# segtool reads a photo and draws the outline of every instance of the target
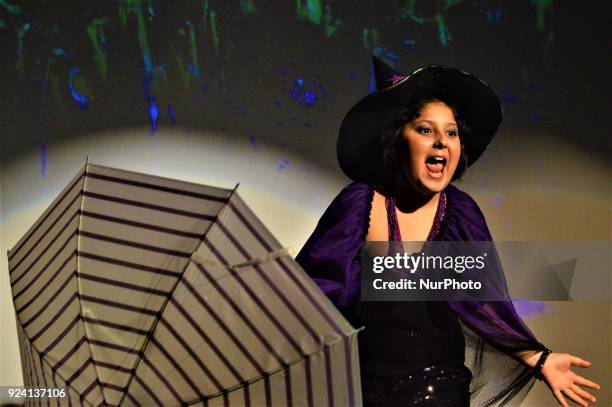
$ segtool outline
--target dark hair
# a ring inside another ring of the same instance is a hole
[[[419,116],[426,105],[433,102],[440,102],[446,104],[453,112],[458,127],[460,140],[468,138],[469,128],[467,124],[460,115],[460,111],[456,105],[445,100],[439,96],[429,96],[421,99],[417,102],[401,110],[395,116],[385,127],[382,132],[380,142],[385,170],[386,178],[389,182],[393,182],[398,171],[400,171],[400,155],[405,151],[404,147],[403,130],[405,125]],[[461,152],[458,164],[451,181],[459,179],[464,173],[467,167],[468,159],[463,143],[461,143]]]

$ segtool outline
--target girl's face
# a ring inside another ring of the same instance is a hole
[[[432,102],[425,105],[418,116],[404,126],[402,137],[405,143],[405,154],[403,154],[400,167],[404,177],[416,190],[428,195],[434,194],[443,190],[450,182],[458,164],[461,152],[461,146],[458,131],[458,127],[452,110],[445,104],[441,102]]]

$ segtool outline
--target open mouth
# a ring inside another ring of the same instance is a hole
[[[439,178],[443,176],[447,160],[445,158],[437,156],[431,156],[426,159],[425,165],[428,173],[434,178]]]

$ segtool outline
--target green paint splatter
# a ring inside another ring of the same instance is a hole
[[[546,14],[548,13],[552,14],[552,0],[530,0],[535,5],[536,9],[537,17],[537,26],[540,31],[545,31],[546,27]]]
[[[554,42],[554,31],[551,26],[552,14],[553,13],[552,6],[552,0],[531,0],[532,4],[534,4],[536,9],[537,21],[537,27],[539,31],[544,32],[547,30],[547,26],[549,31],[546,38],[546,46],[545,48],[547,52]],[[549,23],[547,24],[547,19]]]
[[[374,48],[379,47],[379,34],[377,29],[371,29],[370,31],[367,27],[363,29],[362,38],[363,44],[369,55]]]
[[[0,20],[0,28],[5,28],[6,26],[7,25],[3,22],[5,21]]]
[[[30,23],[24,22],[20,27],[16,28],[17,34],[17,61],[15,62],[15,66],[19,74],[20,78],[23,78],[25,74],[25,68],[23,51],[24,41],[25,34],[29,31],[30,27]]]
[[[189,88],[191,79],[191,77],[188,72],[185,65],[184,61],[176,50],[175,44],[171,42],[170,45],[171,47],[176,60],[180,75],[183,82],[185,88]]]
[[[441,14],[437,14],[434,18],[435,22],[437,23],[438,33],[439,38],[440,42],[443,46],[447,46],[449,41],[453,38],[452,37],[447,25],[444,20],[443,16]]]
[[[105,42],[104,30],[103,26],[106,20],[103,19],[93,19],[93,21],[88,25],[86,29],[89,37],[92,43],[94,50],[94,58],[99,72],[103,79],[106,80],[107,74],[107,64],[106,57],[102,49],[102,43]]]
[[[208,4],[208,0],[203,0],[202,5],[203,12],[202,16],[202,20],[200,26],[203,32],[207,32],[208,28],[209,9]]]
[[[197,79],[199,79],[199,71],[197,51],[196,38],[194,28],[192,24],[188,20],[187,24],[189,28],[190,38],[190,47],[192,62],[191,69],[193,76]]]
[[[5,0],[0,0],[0,6],[4,7],[5,10],[9,13],[15,15],[21,15],[22,13],[20,6],[8,4]]]
[[[217,30],[216,15],[215,11],[211,9],[210,14],[210,20],[212,37],[213,41],[213,46],[214,52],[218,57],[219,51],[219,39]]]
[[[127,16],[132,15],[136,18],[138,29],[138,39],[141,50],[145,71],[148,73],[152,73],[153,69],[151,55],[147,39],[145,20],[144,16],[142,0],[124,0],[119,3],[119,17],[122,25],[125,29],[127,26]]]
[[[445,20],[451,8],[460,4],[466,0],[444,0],[443,4],[439,5],[437,13],[435,14],[433,18],[428,18],[421,15],[415,10],[417,0],[407,0],[404,8],[400,10],[399,15],[400,18],[408,18],[420,25],[425,26],[431,26],[436,28],[438,32],[438,37],[440,42],[443,46],[447,46],[452,37],[448,26]]]
[[[322,16],[322,9],[320,0],[306,0],[306,4],[304,5],[302,0],[296,0],[296,10],[298,19],[302,20],[306,20],[311,22],[317,25],[320,25]]]
[[[342,24],[341,20],[337,19],[334,22],[332,15],[331,7],[328,3],[325,8],[325,13],[323,17],[324,27],[324,35],[329,38],[333,36]]]
[[[244,16],[245,15],[253,15],[257,14],[257,10],[253,2],[253,0],[240,0],[241,9]]]

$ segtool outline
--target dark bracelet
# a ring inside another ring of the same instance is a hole
[[[545,348],[537,362],[533,368],[533,376],[540,380],[544,380],[544,376],[542,374],[542,369],[545,362],[552,351],[549,349]]]

